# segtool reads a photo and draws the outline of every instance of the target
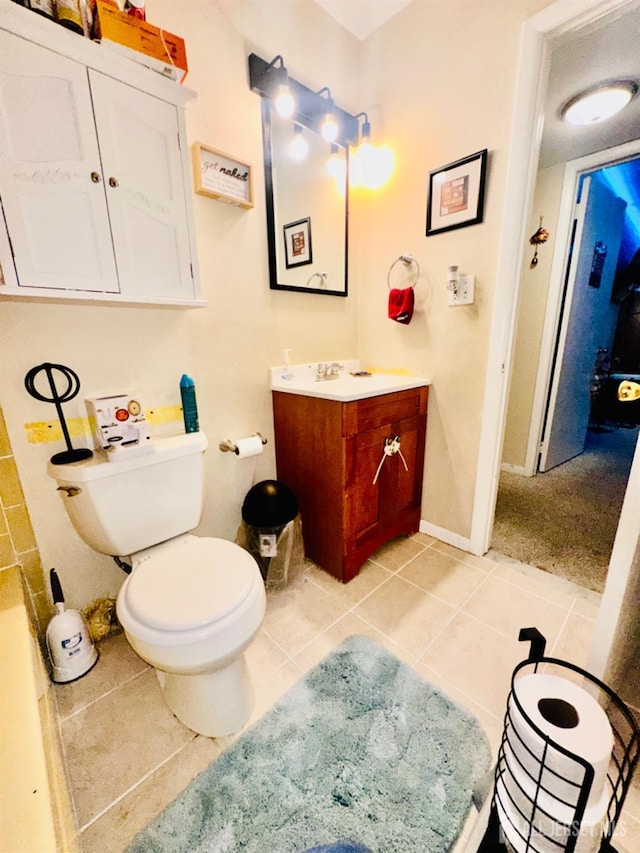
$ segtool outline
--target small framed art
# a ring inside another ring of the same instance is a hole
[[[487,148],[472,155],[430,172],[429,177],[427,208],[426,235],[429,236],[464,227],[482,222],[484,202],[487,156]]]
[[[283,229],[285,245],[285,258],[286,268],[290,268],[312,263],[312,251],[310,218],[309,217],[284,225]]]

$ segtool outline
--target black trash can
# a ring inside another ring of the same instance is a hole
[[[294,578],[301,577],[304,565],[304,550],[301,524],[296,497],[286,484],[276,480],[265,480],[252,487],[245,497],[242,508],[242,522],[236,541],[253,555],[259,566],[266,585],[272,588],[290,586]]]

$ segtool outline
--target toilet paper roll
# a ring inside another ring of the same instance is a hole
[[[235,453],[240,458],[252,457],[262,453],[264,448],[261,437],[259,436],[250,436],[252,437],[235,439],[234,442],[236,448]]]
[[[594,698],[580,686],[559,676],[532,672],[517,679],[514,685],[514,693],[529,719],[556,744],[590,763],[595,771],[587,806],[599,801],[603,792],[614,743],[613,734],[607,715]],[[544,753],[544,767],[541,783],[551,796],[574,803],[577,798],[575,785],[583,785],[584,769],[582,765],[551,746],[545,751],[545,740],[534,731],[510,697],[509,702],[511,720],[515,735],[509,738],[509,744],[522,765],[534,778],[538,778],[541,760]],[[516,772],[523,772],[520,767]]]

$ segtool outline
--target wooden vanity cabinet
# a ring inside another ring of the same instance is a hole
[[[342,582],[352,580],[368,557],[384,543],[397,535],[416,532],[419,528],[424,460],[428,387],[422,387],[349,402],[343,402],[273,391],[277,478],[292,489],[300,508],[306,556]],[[399,453],[386,457],[374,482],[384,452],[385,438],[400,436],[400,448],[407,470]]]

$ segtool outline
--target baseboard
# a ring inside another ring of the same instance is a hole
[[[435,538],[439,540],[469,553],[473,553],[471,548],[470,539],[462,536],[449,530],[439,527],[425,520],[420,520],[419,531]]]
[[[501,471],[508,473],[512,473],[524,476],[527,476],[525,466],[518,466],[503,462],[500,467]]]

